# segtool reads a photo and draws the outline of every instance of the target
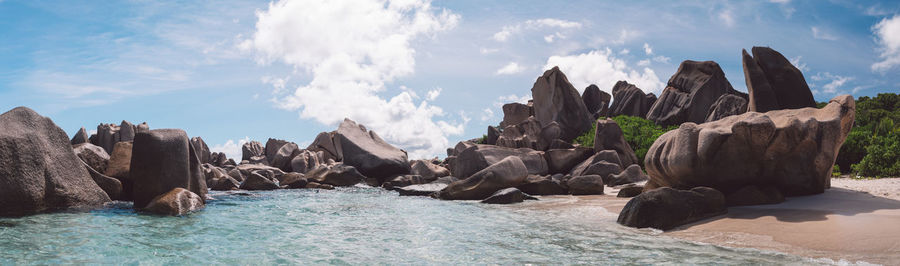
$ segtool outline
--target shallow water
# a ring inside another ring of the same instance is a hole
[[[615,225],[615,216],[597,207],[562,208],[557,210],[542,208],[528,208],[528,203],[512,205],[488,205],[475,202],[443,201],[422,197],[399,197],[397,193],[375,188],[353,187],[334,190],[280,190],[245,194],[217,193],[204,210],[182,217],[167,217],[139,214],[132,211],[130,203],[117,202],[104,209],[89,212],[44,214],[18,218],[0,218],[0,264],[38,263],[43,264],[69,263],[232,264],[596,264],[821,264],[826,262],[766,251],[727,248],[683,241],[659,235],[651,230],[637,230]]]

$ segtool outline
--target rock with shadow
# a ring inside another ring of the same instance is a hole
[[[697,187],[690,190],[680,190],[664,187],[644,192],[628,201],[618,217],[617,222],[626,226],[638,228],[645,228],[649,227],[664,230],[669,230],[679,226],[726,213],[725,197],[722,193],[714,189],[706,187]]]

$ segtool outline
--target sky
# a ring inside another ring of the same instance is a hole
[[[240,157],[240,144],[250,140],[264,142],[271,137],[308,145],[319,132],[334,130],[344,118],[353,119],[378,133],[384,140],[409,152],[411,158],[441,157],[458,141],[481,137],[488,125],[497,125],[502,118],[503,103],[528,101],[534,80],[545,70],[558,65],[579,91],[593,83],[608,92],[617,80],[625,80],[658,95],[683,60],[716,60],[735,89],[747,92],[741,64],[741,50],[766,45],[779,51],[802,71],[817,101],[826,101],[840,94],[863,96],[900,92],[900,1],[788,0],[754,1],[525,1],[355,0],[237,1],[0,1],[0,112],[25,105],[50,118],[71,136],[82,127],[94,132],[98,123],[147,122],[151,128],[182,128],[191,136],[202,136],[213,151],[225,152],[230,158]]]

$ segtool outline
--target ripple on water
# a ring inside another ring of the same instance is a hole
[[[483,264],[816,264],[826,263],[778,253],[746,249],[734,249],[688,242],[657,235],[650,231],[627,228],[615,224],[615,217],[596,207],[576,207],[553,209],[539,209],[434,200],[426,197],[399,197],[397,193],[374,188],[352,187],[333,190],[285,190],[243,193],[212,193],[213,198],[204,210],[181,217],[158,216],[135,213],[130,203],[116,202],[103,209],[88,212],[44,214],[17,218],[0,218],[0,264],[36,263],[100,263],[105,264],[152,263],[206,264],[210,262],[233,264]]]

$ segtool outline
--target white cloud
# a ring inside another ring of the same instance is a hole
[[[729,28],[734,26],[735,24],[735,20],[734,15],[731,9],[724,9],[719,12],[718,17],[721,22],[724,23],[725,26],[729,27]]]
[[[826,40],[834,41],[839,39],[838,38],[838,37],[826,32],[823,30],[819,28],[814,26],[815,27],[811,27],[812,34],[815,39]]]
[[[644,59],[637,62],[637,65],[640,66],[645,67],[650,65],[651,63],[652,62],[648,59]]]
[[[660,63],[669,64],[671,60],[671,58],[664,56],[661,55],[653,57],[653,60]]]
[[[817,81],[824,81],[829,82],[821,87],[822,88],[821,93],[832,94],[836,94],[841,87],[849,81],[853,80],[856,78],[851,76],[850,77],[846,76],[835,75],[828,72],[821,72],[816,75],[811,77],[812,80]]]
[[[482,110],[484,111],[483,112],[481,117],[481,121],[486,121],[491,119],[494,117],[494,113],[490,108],[486,108]]]
[[[620,32],[619,37],[615,40],[612,42],[615,44],[623,44],[627,42],[635,39],[639,37],[643,36],[643,33],[639,31],[634,30],[622,29]]]
[[[440,94],[442,90],[443,89],[439,87],[432,90],[430,90],[427,92],[426,99],[429,101],[433,101],[437,99],[437,98]]]
[[[640,71],[629,67],[623,60],[615,58],[611,50],[608,48],[604,50],[596,50],[581,54],[564,56],[552,56],[548,58],[547,63],[544,68],[549,69],[555,66],[559,66],[561,70],[565,73],[571,83],[580,91],[591,84],[595,84],[601,89],[609,92],[617,81],[621,80],[625,80],[637,86],[647,92],[653,92],[657,94],[661,91],[664,85],[660,80],[652,69],[645,67]]]
[[[790,63],[796,67],[802,72],[805,72],[809,70],[806,63],[801,63],[800,61],[802,58],[802,56],[799,56],[789,59]]]
[[[481,53],[479,54],[485,55],[495,53],[499,51],[499,49],[498,49],[480,48],[479,52]]]
[[[644,43],[643,48],[644,51],[646,55],[652,55],[653,53],[652,47],[647,43]]]
[[[249,136],[244,138],[236,142],[230,139],[223,144],[218,144],[210,147],[210,152],[220,152],[225,154],[229,158],[233,159],[238,162],[239,162],[242,156],[242,148],[243,144],[250,142]]]
[[[411,158],[424,158],[442,153],[449,144],[447,136],[462,134],[465,122],[453,124],[435,119],[446,116],[442,109],[426,101],[414,102],[415,96],[409,91],[403,91],[388,100],[378,95],[387,89],[385,84],[414,73],[415,51],[410,43],[417,39],[427,37],[457,26],[460,16],[449,11],[432,8],[429,0],[397,1],[281,1],[270,3],[268,9],[257,12],[256,31],[251,38],[241,43],[241,49],[256,53],[259,64],[282,62],[312,75],[309,83],[296,88],[293,93],[277,96],[274,101],[277,107],[288,110],[298,110],[302,118],[312,119],[327,125],[337,125],[346,117],[365,125],[393,144],[408,151]]]
[[[900,64],[900,15],[895,15],[892,17],[883,19],[872,28],[875,35],[875,39],[879,46],[878,49],[881,61],[874,63],[871,67],[873,71],[884,72]]]
[[[519,66],[518,64],[514,62],[510,62],[510,63],[497,70],[495,74],[498,75],[510,75],[520,73],[525,70],[524,69],[524,68]]]
[[[526,30],[535,30],[551,28],[566,30],[577,29],[582,27],[582,24],[578,22],[564,20],[549,18],[542,18],[544,19],[528,20],[524,22],[512,25],[503,26],[500,31],[492,35],[492,39],[499,42],[506,42],[512,35],[517,34]],[[565,36],[559,32],[553,34],[544,36],[544,40],[549,43],[554,41],[555,38],[565,39]]]
[[[623,48],[619,53],[623,55],[626,55],[630,53],[630,50],[629,49]]]
[[[769,2],[773,3],[784,4],[790,3],[791,0],[769,0]]]

